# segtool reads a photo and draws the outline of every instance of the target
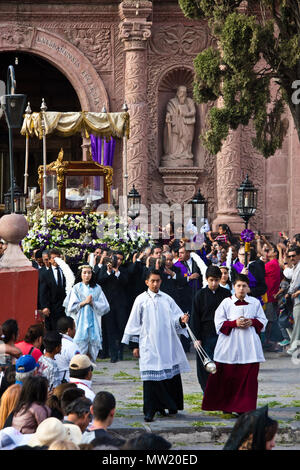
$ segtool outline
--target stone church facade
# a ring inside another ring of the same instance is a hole
[[[236,132],[231,132],[218,155],[213,157],[203,148],[198,137],[205,124],[207,105],[197,105],[195,131],[193,145],[194,165],[187,167],[165,168],[160,165],[163,154],[163,133],[167,103],[176,93],[177,86],[186,85],[188,96],[192,97],[193,82],[193,60],[198,52],[211,45],[213,40],[205,22],[192,21],[185,18],[176,0],[125,0],[65,1],[41,2],[37,0],[20,1],[1,1],[0,6],[0,64],[2,52],[25,53],[40,57],[54,66],[67,78],[77,95],[81,109],[100,112],[104,105],[109,112],[121,111],[125,101],[129,109],[131,129],[127,152],[128,164],[128,189],[134,184],[140,193],[144,204],[185,203],[191,199],[198,188],[208,201],[209,219],[214,227],[219,223],[228,223],[234,232],[240,230],[244,226],[236,211],[236,189],[247,174],[258,189],[258,209],[250,224],[250,228],[274,235],[280,231],[285,231],[291,235],[300,231],[300,207],[299,192],[300,172],[299,157],[300,147],[291,117],[288,115],[290,126],[282,149],[266,161],[251,145],[252,134],[251,127],[240,127]],[[114,186],[122,188],[122,143],[118,141],[114,161]],[[82,140],[83,156],[89,142]]]

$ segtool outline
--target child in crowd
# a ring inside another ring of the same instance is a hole
[[[62,335],[56,331],[48,331],[44,337],[43,342],[45,349],[45,353],[40,357],[38,361],[39,367],[39,375],[45,376],[48,379],[49,389],[50,391],[61,383],[59,369],[55,360],[55,355],[61,353]]]
[[[289,288],[290,282],[287,278],[283,276],[283,278],[280,283],[280,287],[278,292],[274,295],[274,299],[277,300],[278,310],[278,323],[283,339],[282,341],[278,343],[281,346],[288,346],[290,343],[290,338],[292,327],[292,304],[289,298],[285,297],[287,293]]]
[[[220,282],[220,286],[227,289],[231,292],[232,290],[232,284],[229,278],[229,271],[228,267],[224,266],[220,266],[219,268],[220,268],[222,274]]]

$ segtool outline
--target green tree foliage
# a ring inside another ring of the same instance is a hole
[[[194,98],[197,103],[214,102],[214,106],[209,109],[207,120],[207,129],[201,137],[205,146],[213,155],[219,151],[230,129],[236,129],[239,124],[246,125],[252,120],[256,133],[252,143],[266,158],[274,154],[281,146],[288,127],[288,121],[284,116],[286,104],[289,107],[300,139],[300,106],[295,99],[295,81],[300,79],[300,1],[292,0],[265,0],[244,2],[231,0],[179,0],[179,4],[185,16],[195,20],[206,19],[211,32],[215,39],[214,46],[201,51],[194,61],[195,74],[194,89]],[[276,85],[274,93],[270,91],[272,83]]]

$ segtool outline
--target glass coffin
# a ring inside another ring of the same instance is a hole
[[[81,213],[87,204],[91,207],[91,211],[101,211],[100,204],[110,204],[113,169],[109,166],[104,166],[97,163],[92,160],[86,161],[63,161],[63,149],[60,150],[57,160],[46,166],[46,208],[54,211],[56,215],[62,215],[66,213]],[[43,183],[44,179],[43,174],[44,170],[43,165],[39,167],[39,182],[41,193],[41,206],[44,210],[44,194]]]

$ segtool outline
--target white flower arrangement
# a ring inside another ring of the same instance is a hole
[[[22,247],[26,256],[30,257],[34,249],[38,248],[44,250],[54,248],[59,248],[67,262],[77,264],[98,246],[105,247],[115,250],[121,250],[127,260],[133,252],[137,251],[146,245],[153,245],[153,239],[149,234],[141,230],[130,227],[125,231],[119,217],[110,217],[95,213],[87,215],[75,215],[67,214],[61,217],[54,216],[50,209],[47,213],[48,231],[45,233],[43,226],[43,212],[38,208],[34,213],[27,217],[30,226],[30,230],[22,242]],[[89,230],[92,240],[88,245],[84,241],[87,217],[89,222]]]

